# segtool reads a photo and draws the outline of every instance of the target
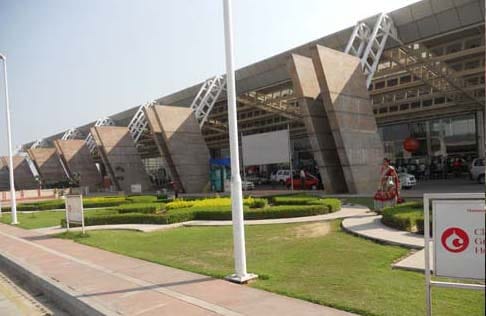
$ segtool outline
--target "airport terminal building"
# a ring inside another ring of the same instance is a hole
[[[372,180],[384,155],[404,167],[423,165],[428,169],[443,167],[456,158],[466,162],[485,155],[485,39],[484,0],[424,0],[395,11],[370,17],[343,30],[240,69],[236,74],[239,131],[242,137],[287,130],[293,169],[307,169],[322,178],[326,192],[365,192],[366,183]],[[26,176],[26,168],[37,170],[36,180],[46,186],[75,181],[93,191],[108,189],[129,192],[158,190],[172,182],[183,192],[201,192],[216,188],[207,184],[217,175],[213,174],[229,155],[225,85],[225,76],[216,76],[207,81],[147,103],[56,135],[45,137],[24,145],[14,163],[15,173],[23,174],[15,184],[20,189],[34,188],[37,184]],[[247,171],[266,177],[282,165],[274,164],[248,166]],[[5,160],[0,160],[0,191],[8,190],[7,171],[9,166]],[[407,149],[407,140],[416,145]]]

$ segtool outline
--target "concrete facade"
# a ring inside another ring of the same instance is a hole
[[[347,192],[347,187],[332,132],[329,124],[329,120],[322,101],[320,88],[312,59],[304,56],[294,54],[290,57],[289,68],[294,88],[298,101],[302,108],[304,122],[312,149],[312,153],[319,169],[324,185],[324,190],[328,193],[343,193]]]
[[[44,185],[53,183],[54,184],[60,182],[67,181],[68,179],[64,170],[61,164],[55,148],[37,148],[33,149],[28,149],[27,151],[31,159],[35,165]]]
[[[169,169],[172,180],[176,182],[180,189],[187,193],[195,193],[202,192],[208,187],[209,177],[209,151],[203,137],[198,123],[191,109],[187,108],[171,106],[161,106],[157,105],[151,108],[145,110],[151,131],[161,155],[165,160]]]
[[[127,193],[132,193],[132,185],[141,185],[142,192],[150,191],[152,187],[139,153],[131,136],[127,127],[100,126],[102,127],[92,127],[91,132],[96,143],[107,172],[116,188]]]
[[[35,179],[29,166],[27,161],[24,157],[18,156],[13,156],[13,163],[14,177],[15,185],[16,189],[37,189],[39,186],[38,182]],[[0,161],[2,165],[7,172],[2,172],[2,178],[5,178],[5,173],[7,176],[7,182],[8,180],[9,161],[8,157],[0,157]],[[5,179],[0,182],[5,183]],[[7,188],[10,188],[9,184]]]
[[[54,143],[57,153],[65,166],[71,178],[73,174],[80,174],[80,187],[89,187],[89,191],[95,191],[100,187],[102,180],[100,175],[93,161],[89,150],[84,140],[55,140]]]
[[[380,166],[384,157],[383,146],[377,130],[376,120],[373,113],[368,91],[365,84],[366,78],[362,71],[359,59],[355,57],[332,49],[317,45],[311,51],[314,65],[321,92],[321,97],[328,119],[329,124],[334,140],[346,183],[349,193],[370,193],[376,189],[380,172]]]

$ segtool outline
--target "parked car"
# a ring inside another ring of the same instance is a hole
[[[242,190],[248,191],[249,190],[254,190],[255,188],[255,184],[251,181],[243,181],[242,179]]]
[[[470,172],[471,179],[477,181],[481,184],[485,184],[485,159],[483,158],[476,158],[478,159],[474,159],[470,167],[469,174]]]
[[[319,182],[318,178],[308,173],[306,173],[305,183],[304,188],[307,190],[316,190],[319,184]],[[300,176],[294,176],[293,179],[293,183],[294,189],[301,189],[302,185]],[[291,181],[290,176],[285,182],[286,187],[290,189],[291,185]]]
[[[413,188],[416,184],[416,179],[414,175],[407,173],[406,173],[403,172],[398,174],[399,179],[401,188],[408,189],[409,189]]]
[[[273,182],[277,182],[283,184],[285,184],[286,180],[291,178],[290,177],[291,173],[290,170],[286,169],[282,169],[278,170],[274,173],[271,174],[271,176],[270,180]]]
[[[267,178],[256,175],[246,175],[246,180],[258,184],[258,185],[267,183],[268,181],[268,179]]]

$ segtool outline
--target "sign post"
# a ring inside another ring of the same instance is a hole
[[[86,233],[85,232],[84,223],[84,212],[82,199],[82,195],[67,195],[65,200],[66,218],[66,222],[67,232],[70,228],[70,223],[82,225],[82,234]]]
[[[431,292],[432,286],[439,287],[485,290],[485,285],[468,283],[432,281],[430,261],[430,207],[432,203],[433,247],[433,275],[443,277],[459,279],[485,280],[485,256],[486,252],[485,237],[485,193],[462,194],[455,193],[453,194],[424,194],[423,200],[424,204],[424,244],[426,293],[426,306],[427,316],[432,316]]]

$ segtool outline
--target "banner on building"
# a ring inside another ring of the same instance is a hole
[[[289,163],[290,159],[289,132],[288,130],[281,130],[279,131],[250,135],[242,137],[242,154],[244,166],[271,164],[284,163]]]

